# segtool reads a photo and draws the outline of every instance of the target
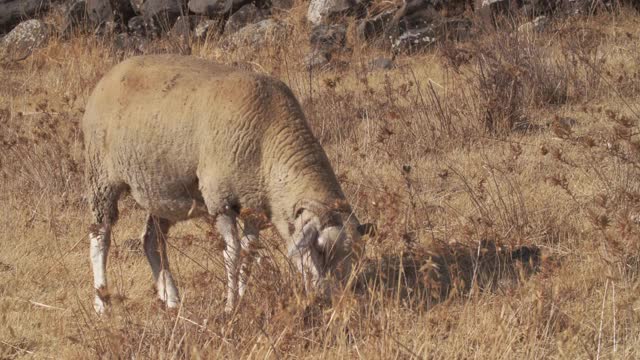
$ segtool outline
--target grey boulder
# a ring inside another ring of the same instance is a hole
[[[250,24],[256,23],[267,18],[269,14],[268,15],[268,11],[260,9],[253,4],[249,4],[242,7],[237,11],[230,16],[225,25],[224,32],[228,34],[236,32],[242,28]]]
[[[166,32],[169,30],[178,17],[186,13],[186,9],[184,9],[180,0],[145,0],[141,7],[140,11],[147,21],[152,22]]]
[[[129,0],[86,0],[86,10],[89,19],[93,25],[98,26],[110,22],[116,22],[125,24],[129,19],[135,15],[134,10]]]
[[[77,0],[72,2],[64,11],[64,20],[62,28],[62,35],[65,36],[69,35],[74,29],[80,28],[84,28],[86,24],[87,18],[87,0]]]
[[[252,47],[254,48],[263,46],[269,42],[274,41],[282,41],[288,36],[289,28],[284,24],[272,19],[266,19],[253,24],[248,25],[242,28],[238,31],[230,35],[224,42],[224,46],[237,48],[244,47]]]
[[[50,2],[49,0],[0,0],[0,33],[8,31],[15,25],[21,21],[35,15],[40,12],[48,9]]]
[[[315,25],[323,23],[329,23],[339,19],[340,17],[355,15],[362,15],[368,4],[368,0],[363,1],[353,0],[310,0],[306,18],[308,21]]]
[[[217,17],[230,15],[242,7],[253,2],[250,0],[189,0],[189,10],[194,13],[200,15],[204,15],[212,17]]]
[[[31,19],[23,22],[19,24],[8,34],[0,40],[0,57],[14,61],[22,60],[29,56],[34,50],[45,44],[51,31],[48,25],[37,19]]]

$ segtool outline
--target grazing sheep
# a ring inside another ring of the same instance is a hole
[[[169,269],[165,238],[171,225],[176,222],[202,216],[211,217],[226,244],[224,255],[228,283],[226,311],[231,311],[245,290],[245,280],[250,261],[239,252],[249,250],[257,239],[261,217],[269,220],[287,243],[290,256],[308,282],[326,294],[329,288],[327,279],[330,273],[343,280],[350,274],[352,253],[358,253],[360,237],[371,225],[360,225],[349,206],[324,151],[311,132],[298,102],[285,84],[271,77],[242,71],[193,57],[166,55],[133,57],[117,65],[101,79],[90,97],[82,123],[86,149],[86,178],[93,221],[90,231],[90,253],[96,292],[94,307],[99,314],[105,311],[108,301],[106,266],[111,230],[118,217],[117,201],[123,192],[128,191],[148,213],[142,240],[160,298],[170,309],[179,305],[179,294]],[[238,235],[237,218],[243,221],[243,235]]]

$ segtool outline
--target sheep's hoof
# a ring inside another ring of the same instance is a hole
[[[176,297],[176,299],[162,299],[161,297],[161,299],[167,308],[168,309],[177,309],[179,305],[179,301]]]
[[[98,315],[103,315],[107,313],[110,301],[110,297],[107,291],[106,287],[102,286],[96,289],[94,300],[94,309]]]
[[[100,296],[96,295],[94,299],[94,309],[98,315],[104,315],[107,313],[108,307],[108,302],[100,298]]]
[[[177,308],[180,302],[178,291],[175,285],[171,275],[168,271],[162,270],[160,274],[156,286],[158,297],[165,305],[168,309]]]
[[[234,309],[234,307],[232,306],[226,305],[224,309],[224,314],[225,314],[229,315],[233,313]]]

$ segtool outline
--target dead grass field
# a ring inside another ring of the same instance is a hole
[[[145,214],[129,199],[122,200],[108,267],[113,312],[102,319],[93,312],[87,229],[90,215],[83,197],[82,135],[78,128],[87,96],[103,73],[127,55],[115,52],[107,43],[81,34],[68,41],[53,39],[24,62],[0,64],[0,358],[382,358],[511,359],[515,358],[632,359],[640,356],[640,18],[630,11],[557,21],[541,35],[496,30],[460,43],[446,43],[417,56],[398,56],[393,71],[368,70],[367,63],[384,51],[366,48],[350,39],[352,53],[342,56],[345,65],[310,73],[303,66],[308,34],[300,21],[303,10],[298,6],[287,19],[296,22],[299,30],[288,40],[259,49],[220,50],[215,40],[185,45],[172,38],[155,42],[147,52],[184,52],[269,73],[284,80],[298,96],[360,219],[376,223],[380,234],[367,240],[367,256],[357,277],[355,291],[335,295],[331,305],[321,306],[306,299],[281,254],[281,241],[268,230],[262,238],[268,258],[253,273],[242,311],[224,319],[224,273],[219,241],[204,222],[183,223],[171,230],[169,254],[184,302],[178,313],[168,313],[155,301],[150,271],[139,240]]]

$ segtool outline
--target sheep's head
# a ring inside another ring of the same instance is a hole
[[[304,276],[305,286],[309,291],[309,284],[320,293],[326,296],[330,296],[331,288],[338,284],[345,285],[351,273],[353,263],[359,259],[364,253],[364,247],[361,241],[361,236],[372,231],[373,226],[369,224],[361,225],[347,204],[328,206],[315,201],[302,200],[297,204],[295,211],[295,219],[292,243],[289,251],[289,255],[294,263]],[[330,281],[330,277],[338,282]]]

